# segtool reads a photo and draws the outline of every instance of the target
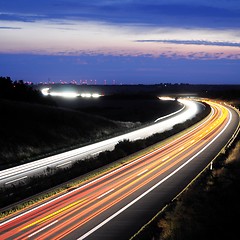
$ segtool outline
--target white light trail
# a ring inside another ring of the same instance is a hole
[[[27,178],[27,176],[26,176],[19,178],[5,183],[5,185],[12,184],[13,183]]]
[[[1,223],[0,222],[0,226],[2,226],[19,218],[34,211],[52,203],[73,193],[79,191],[79,190],[91,185],[92,184],[108,176],[110,176],[116,173],[117,172],[121,171],[126,167],[128,167],[140,161],[144,158],[155,154],[157,152],[167,147],[179,139],[176,139],[172,141],[174,142],[169,143],[166,145],[147,154],[127,164],[108,173],[79,187],[60,196],[50,200],[38,206],[20,214]],[[183,138],[188,134],[195,130],[191,130],[190,132],[182,136]],[[201,127],[204,123],[201,123],[196,129]],[[212,108],[212,111],[210,117],[213,115],[214,110]]]
[[[185,162],[172,172],[164,178],[150,188],[132,201],[106,219],[86,233],[77,239],[78,240],[82,240],[84,239],[99,229],[114,218],[137,202],[152,191],[156,188],[162,184],[168,179],[174,175],[193,160],[199,155],[206,149],[218,138],[219,138],[226,129],[230,123],[232,119],[232,115],[230,111],[228,110],[230,117],[227,124],[225,126],[219,134],[212,139],[209,143],[193,156]]]
[[[105,196],[115,190],[116,189],[112,189],[108,191],[96,198],[99,199]]]
[[[53,96],[57,96],[67,98],[75,98],[81,95],[75,92],[50,92],[49,95]]]
[[[57,220],[53,222],[40,229],[35,232],[34,232],[27,237],[30,238],[35,235],[44,230],[57,223],[59,221]]]
[[[109,139],[86,146],[42,159],[15,167],[0,171],[0,183],[3,183],[15,180],[15,178],[19,178],[25,175],[29,175],[39,173],[43,171],[48,167],[55,167],[66,162],[72,161],[73,162],[82,159],[86,158],[90,155],[100,151],[112,150],[119,141],[127,140],[132,141],[137,138],[142,139],[146,138],[156,133],[160,133],[171,129],[176,124],[184,122],[188,119],[193,118],[199,110],[199,103],[193,101],[181,99],[180,101],[185,105],[185,109],[177,114],[172,116],[169,118],[146,127],[141,129]]]
[[[81,94],[77,92],[71,91],[63,91],[59,92],[55,91],[50,91],[50,88],[43,88],[41,91],[44,96],[50,96],[48,95],[55,97],[73,98],[76,98],[80,96],[83,98],[98,98],[102,96],[101,94],[97,93],[81,93]]]
[[[138,174],[137,176],[141,176],[142,175],[148,171],[148,169],[147,169],[143,171]]]
[[[51,88],[45,88],[41,90],[41,91],[44,96],[48,96],[49,94],[49,89]]]

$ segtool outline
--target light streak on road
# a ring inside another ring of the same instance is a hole
[[[77,92],[71,91],[63,91],[59,92],[55,91],[50,91],[50,88],[43,88],[41,91],[44,96],[62,97],[65,98],[75,98],[79,97],[86,98],[98,98],[102,96],[101,94],[97,93],[81,93],[81,94]]]
[[[179,137],[155,150],[140,157],[131,162],[85,184],[74,190],[30,210],[24,212],[1,223],[0,239],[22,239],[35,237],[33,239],[73,239],[83,240],[94,234],[106,224],[110,224],[113,219],[119,216],[160,186],[169,179],[172,178],[183,170],[198,157],[210,150],[212,151],[213,144],[220,139],[221,141],[225,133],[234,122],[233,111],[217,103],[209,102],[212,108],[211,114],[194,128]],[[236,127],[239,123],[239,116],[237,122]],[[210,129],[207,133],[205,129]]]
[[[71,161],[67,161],[69,162],[66,162],[56,166],[57,167],[62,167],[70,164],[71,163],[73,162]]]
[[[67,98],[75,98],[81,95],[75,92],[69,92],[65,91],[67,92],[50,92],[49,95],[51,96],[55,96],[53,97],[57,96]]]
[[[5,185],[11,184],[15,182],[17,182],[23,180],[27,178],[27,176],[23,176],[23,177],[10,181],[5,183]]]
[[[139,176],[147,172],[149,170],[147,169],[143,171],[136,175]]]
[[[108,150],[113,150],[116,144],[124,140],[134,141],[136,139],[143,139],[148,137],[156,133],[160,133],[172,129],[173,126],[179,123],[182,123],[189,119],[193,118],[199,111],[201,104],[197,102],[183,99],[178,100],[185,106],[181,110],[169,115],[162,120],[155,123],[149,126],[109,139],[86,146],[49,157],[25,164],[4,170],[0,171],[0,186],[12,181],[19,179],[25,176],[31,177],[44,172],[48,168],[56,168],[60,166],[64,166],[64,164],[69,162],[73,163],[79,160],[83,160],[87,158],[92,155],[98,155],[98,153]]]
[[[27,237],[30,238],[42,231],[46,229],[47,228],[48,228],[53,225],[57,223],[58,221],[59,220],[55,220],[55,221],[50,223],[44,227],[40,229],[35,232],[32,233]]]
[[[115,190],[116,189],[112,189],[108,191],[97,197],[97,199],[99,199],[105,196]]]
[[[41,91],[44,96],[48,96],[49,94],[49,92],[50,88],[45,88],[41,90]]]

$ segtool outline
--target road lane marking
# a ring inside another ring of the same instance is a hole
[[[142,198],[149,193],[159,186],[179,171],[188,164],[195,158],[199,155],[215,141],[226,129],[229,125],[232,120],[232,114],[228,109],[228,111],[230,115],[228,123],[225,126],[222,130],[222,131],[217,134],[210,142],[193,156],[172,172],[167,176],[150,188],[132,201],[106,219],[96,226],[77,239],[78,240],[82,240],[86,238],[93,233],[110,221],[121,213],[127,209]]]
[[[168,155],[166,158],[165,156],[165,158],[161,160],[163,162],[170,158]]]
[[[153,151],[129,163],[98,178],[83,185],[78,188],[77,188],[70,192],[64,194],[47,202],[40,205],[14,217],[1,223],[0,222],[0,226],[2,226],[21,217],[34,211],[45,206],[54,202],[73,193],[78,191],[83,188],[88,186],[104,178],[114,174],[119,171],[136,163],[147,157],[148,157],[165,148],[172,145],[175,142],[179,141],[179,139],[183,138],[191,133],[205,124],[205,122],[202,122],[201,124],[196,127],[196,128],[191,130],[179,138],[172,141],[173,142],[168,143],[164,146],[160,147],[160,148]],[[209,120],[212,116],[213,116],[215,111],[213,107],[211,105],[211,113],[208,117]],[[1,176],[0,178],[1,180]]]
[[[13,183],[27,178],[29,176],[25,176],[20,178],[19,178],[5,183],[5,185]]]
[[[185,109],[185,104],[182,108],[177,111],[165,116],[159,118],[154,121],[155,123],[159,121],[174,115],[180,112]]]
[[[35,232],[29,235],[28,238],[30,238],[35,235],[44,230],[57,223],[58,221],[59,220],[55,220],[55,221],[38,230]]]
[[[58,167],[62,167],[62,166],[70,164],[72,161],[68,161],[68,162],[55,166],[58,168]]]
[[[149,170],[147,169],[143,171],[138,174],[137,176],[139,176],[143,174]]]
[[[112,189],[108,191],[96,198],[99,199],[103,197],[111,192],[115,190],[116,189]]]
[[[30,227],[43,222],[49,219],[50,218],[51,218],[60,213],[76,205],[85,201],[85,199],[80,199],[82,200],[79,200],[69,205],[68,205],[65,207],[46,216],[26,226],[21,229],[22,230],[24,230]]]

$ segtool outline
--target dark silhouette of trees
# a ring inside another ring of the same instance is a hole
[[[23,101],[33,103],[37,103],[51,105],[55,105],[54,101],[49,97],[43,97],[40,91],[33,88],[33,85],[31,85],[25,84],[23,80],[16,81],[12,81],[10,77],[0,77],[0,99],[5,99],[19,101]]]

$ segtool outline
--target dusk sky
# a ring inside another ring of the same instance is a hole
[[[90,0],[43,0],[39,1],[29,0],[0,0],[0,76],[9,76],[14,80],[21,80],[36,82],[58,81],[85,80],[96,80],[98,84],[103,84],[105,79],[108,84],[112,84],[114,80],[118,84],[148,84],[169,83],[218,84],[240,84],[240,0],[234,0]]]

